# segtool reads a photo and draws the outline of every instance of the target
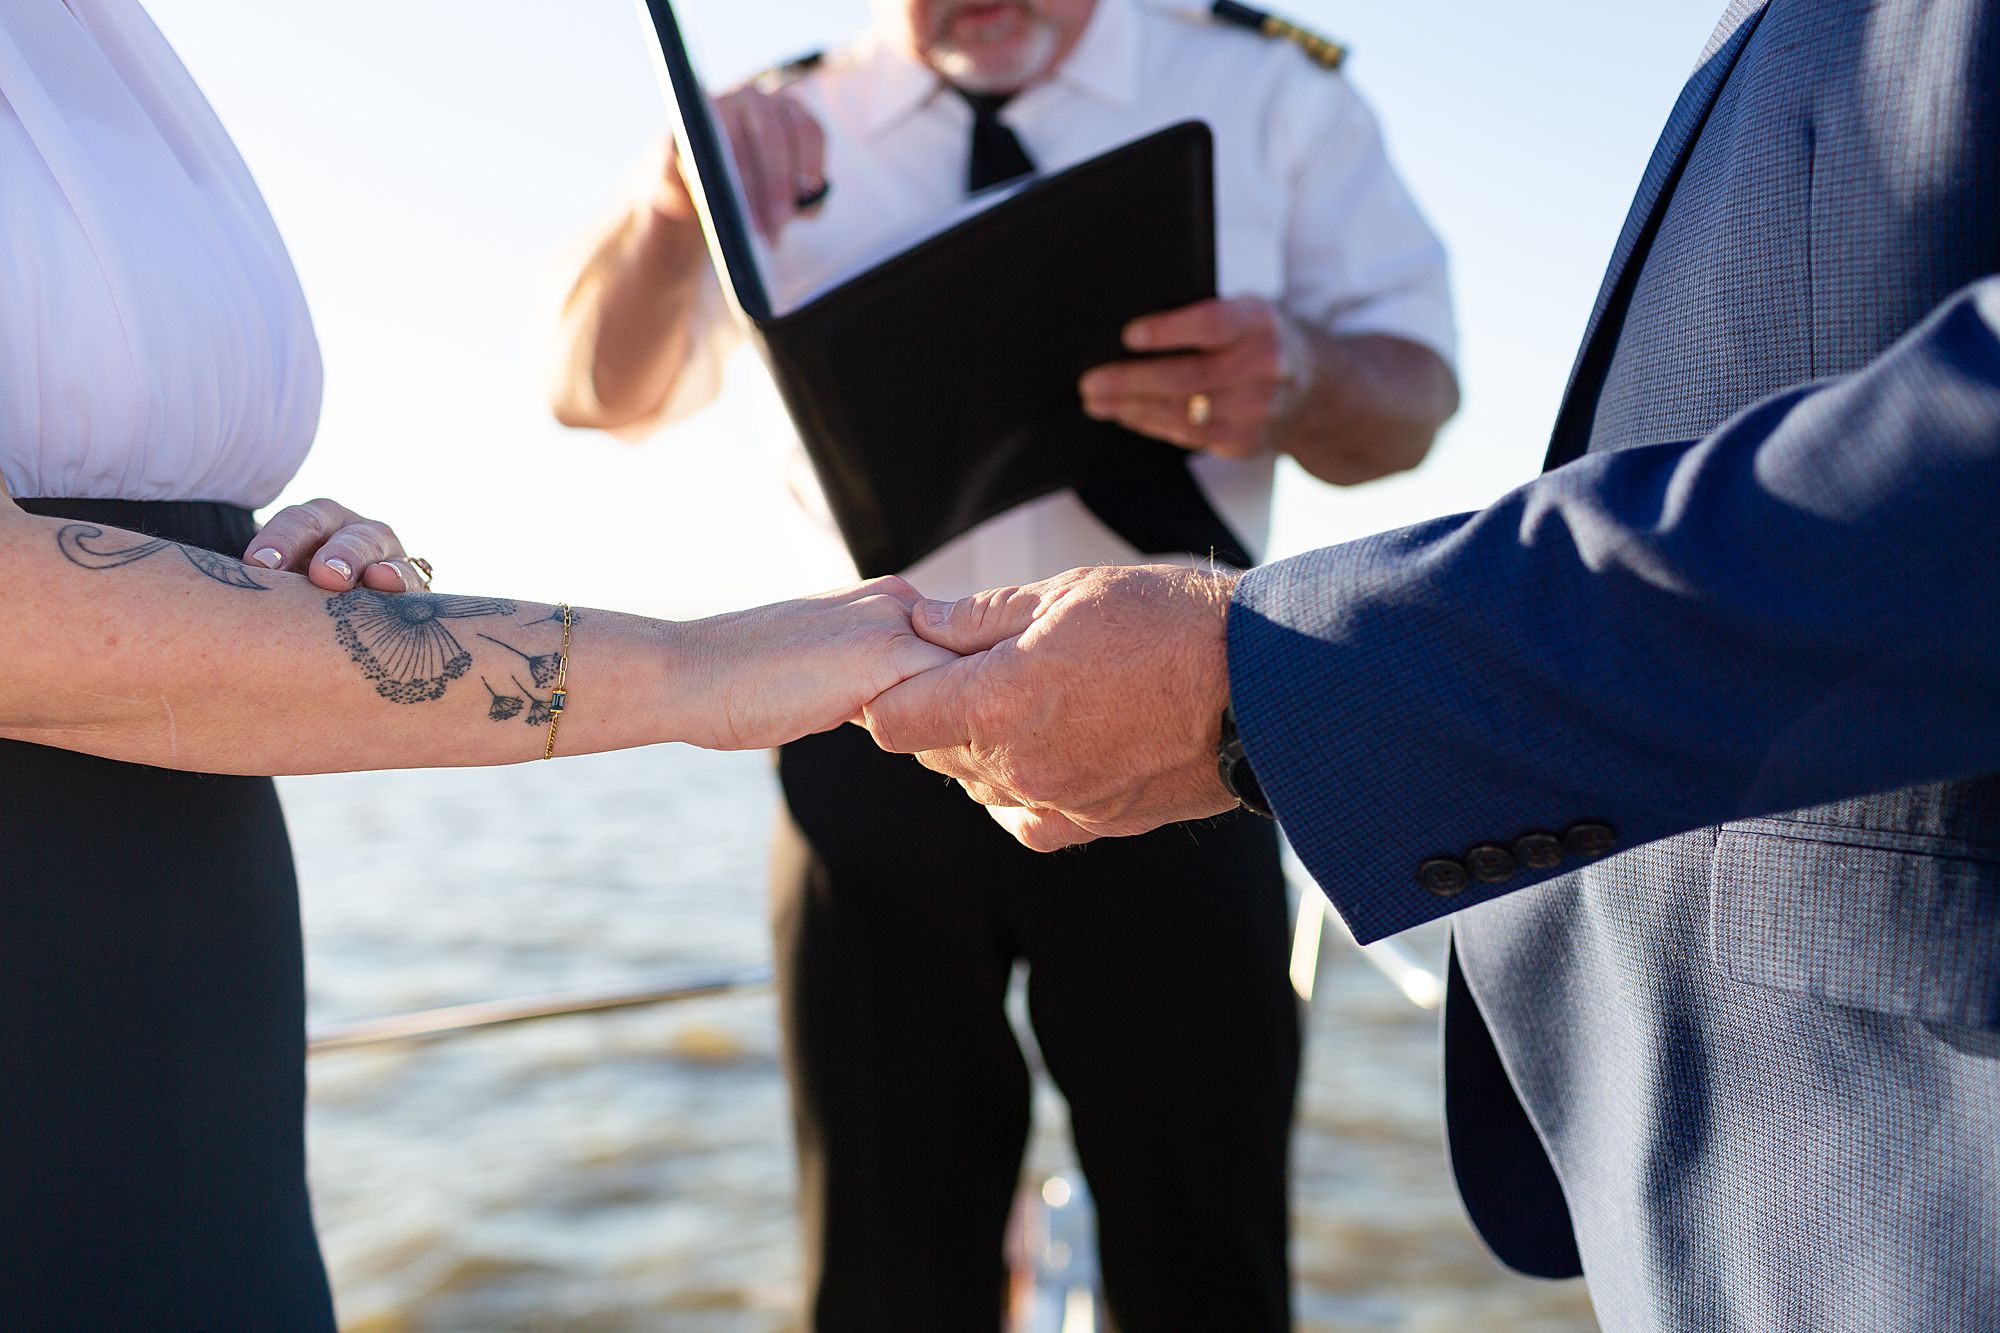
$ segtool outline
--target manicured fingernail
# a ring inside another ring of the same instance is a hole
[[[947,623],[951,615],[953,607],[953,603],[931,600],[926,600],[922,605],[922,613],[927,623],[935,627],[942,626]]]
[[[350,580],[353,576],[352,568],[347,562],[338,558],[330,558],[324,562],[327,568],[331,570],[343,580]]]
[[[1124,341],[1127,346],[1134,349],[1142,349],[1150,347],[1154,341],[1149,326],[1141,324],[1135,324],[1127,327],[1124,333]]]
[[[251,559],[263,565],[269,569],[277,569],[283,564],[284,560],[282,553],[274,548],[262,548],[252,553]]]

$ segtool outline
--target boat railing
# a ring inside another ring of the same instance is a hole
[[[768,987],[774,978],[770,966],[747,966],[632,979],[623,983],[470,1002],[316,1026],[309,1034],[308,1051],[314,1055],[384,1045],[430,1040],[545,1019],[652,1006]]]
[[[446,1038],[501,1027],[558,1018],[678,1003],[714,996],[768,989],[774,980],[769,965],[745,965],[634,979],[586,988],[503,997],[315,1026],[309,1035],[308,1050],[313,1055]],[[1365,946],[1357,945],[1337,915],[1326,911],[1326,899],[1294,860],[1288,873],[1299,898],[1290,969],[1293,986],[1304,1000],[1312,999],[1323,942],[1328,932],[1358,952],[1411,1003],[1423,1009],[1437,1009],[1444,991],[1440,976],[1403,942],[1394,938]]]

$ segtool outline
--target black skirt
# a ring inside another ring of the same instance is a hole
[[[331,1300],[312,1225],[305,1175],[303,962],[296,880],[280,808],[270,779],[181,773],[0,740],[0,1327],[10,1330],[276,1330],[305,1333],[334,1329]],[[133,529],[238,556],[255,531],[249,512],[222,504],[21,500],[28,511]]]

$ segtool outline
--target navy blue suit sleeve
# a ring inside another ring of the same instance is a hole
[[[1554,876],[1552,869],[1438,898],[1419,886],[1420,862],[1591,820],[1614,825],[1622,848],[1726,821],[2000,769],[2000,277],[1968,287],[1863,370],[1756,405],[1705,439],[1588,456],[1535,480],[1484,511],[1435,521],[1266,566],[1242,578],[1227,622],[1232,700],[1254,769],[1303,861],[1364,943]]]

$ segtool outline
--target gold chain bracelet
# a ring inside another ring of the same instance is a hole
[[[569,603],[559,605],[562,622],[562,640],[558,655],[557,676],[549,703],[550,721],[543,760],[554,758],[558,727],[567,701],[566,680],[573,623],[573,614]]]

